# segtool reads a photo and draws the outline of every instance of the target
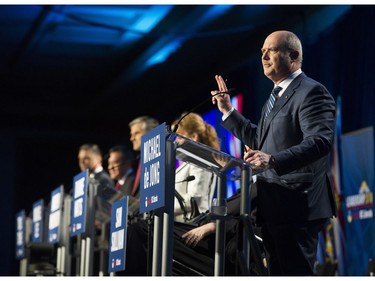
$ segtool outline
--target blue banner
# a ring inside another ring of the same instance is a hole
[[[71,214],[71,225],[70,236],[74,236],[85,232],[85,225],[87,205],[86,206],[87,198],[88,174],[88,170],[86,170],[74,176],[73,185],[72,209]]]
[[[374,179],[374,151],[373,128],[369,127],[364,129],[343,135],[341,139],[342,157],[342,164],[343,193],[345,196],[345,205],[343,209],[345,221],[345,245],[346,273],[351,276],[358,275],[362,276],[367,274],[369,258],[375,259],[375,229],[373,196],[375,180]]]
[[[32,209],[33,209],[32,222],[32,242],[36,243],[40,243],[43,242],[43,228],[44,208],[44,202],[42,198],[34,203]]]
[[[25,210],[20,210],[16,215],[16,250],[15,248],[16,253],[16,257],[17,259],[21,259],[25,257]]]
[[[48,242],[54,244],[59,242],[60,238],[60,228],[61,220],[62,204],[64,191],[62,186],[55,188],[51,193],[51,197],[50,212],[49,217],[48,238]]]
[[[165,202],[164,196],[165,188],[165,141],[166,135],[165,131],[166,125],[164,123],[142,136],[141,149],[141,167],[140,190],[140,213],[144,213],[164,206]]]
[[[125,270],[126,254],[126,247],[127,227],[128,205],[128,196],[117,201],[112,204],[111,219],[110,239],[110,243],[108,263],[108,272],[114,272],[121,271]],[[138,266],[144,266],[143,264]]]

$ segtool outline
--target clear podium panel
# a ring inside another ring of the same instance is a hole
[[[248,165],[248,163],[240,159],[234,157],[230,155],[214,149],[206,145],[177,134],[174,134],[176,139],[178,143],[176,150],[176,158],[183,161],[191,163],[217,174],[224,173],[237,167],[241,168]]]
[[[161,138],[165,138],[165,161],[160,166],[164,168],[165,174],[164,191],[162,195],[165,196],[165,205],[161,208],[156,208],[154,226],[155,230],[153,239],[154,245],[152,272],[153,275],[160,275],[164,276],[171,275],[172,271],[173,229],[174,216],[173,211],[174,202],[175,174],[175,160],[179,160],[190,163],[208,171],[218,176],[217,195],[218,200],[225,199],[226,190],[227,174],[233,169],[241,170],[242,187],[240,207],[243,214],[249,214],[250,206],[250,199],[249,201],[250,189],[249,180],[251,177],[251,170],[249,164],[241,159],[239,159],[203,144],[190,139],[167,130],[160,134],[159,130],[166,130],[163,124],[148,133],[151,137],[155,136]],[[214,275],[219,276],[224,275],[225,255],[224,247],[225,241],[225,228],[224,215],[223,218],[216,219]],[[145,150],[149,152],[153,148],[142,147],[141,152]],[[145,143],[144,136],[141,142]],[[155,148],[160,147],[164,147],[161,145]]]
[[[176,144],[176,159],[193,164],[214,173],[218,176],[217,197],[218,201],[225,197],[226,189],[227,174],[232,173],[234,169],[240,170],[241,177],[235,177],[241,180],[241,191],[240,213],[246,216],[250,213],[251,208],[250,199],[251,188],[250,179],[252,175],[252,171],[249,164],[243,160],[217,150],[206,145],[177,134],[171,133],[170,138],[174,140]],[[225,259],[225,228],[224,217],[216,220],[215,247],[214,274],[216,276],[220,276],[224,275]],[[246,239],[243,243],[242,253],[245,258],[247,267],[250,268],[250,248]],[[241,235],[244,237],[245,233]]]

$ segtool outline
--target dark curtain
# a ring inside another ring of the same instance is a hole
[[[347,13],[342,16],[332,25],[317,36],[312,37],[307,27],[300,32],[296,32],[302,41],[304,55],[302,70],[310,77],[324,84],[336,100],[339,95],[342,99],[342,132],[344,133],[370,126],[374,126],[375,122],[375,31],[375,5],[354,5]],[[264,76],[261,63],[261,58],[260,54],[246,65],[233,71],[228,75],[232,82],[231,86],[235,86],[241,89],[244,94],[244,107],[243,114],[248,118],[257,123],[261,112],[261,108],[267,99],[273,86],[272,82]],[[294,32],[293,28],[280,26],[276,29],[288,29]]]
[[[304,46],[305,49],[303,69],[307,75],[317,80],[326,86],[334,97],[342,96],[342,132],[344,133],[370,126],[374,126],[375,122],[375,34],[373,28],[375,28],[375,6],[369,5],[356,5],[331,28],[327,30],[312,44],[308,46]]]

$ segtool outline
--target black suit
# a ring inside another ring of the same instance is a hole
[[[117,193],[115,189],[113,180],[110,177],[105,171],[101,171],[99,172],[94,174],[94,179],[98,182],[98,186],[97,195],[107,201],[109,201]]]
[[[313,260],[315,260],[317,232],[326,219],[336,214],[335,204],[333,198],[333,190],[326,172],[329,165],[329,155],[333,142],[335,122],[335,101],[324,86],[308,77],[303,73],[296,77],[286,89],[281,97],[276,100],[274,107],[263,124],[264,109],[258,126],[245,119],[236,109],[223,123],[224,127],[229,130],[252,149],[261,151],[274,156],[276,164],[275,169],[268,169],[258,175],[257,184],[258,198],[257,223],[263,226],[262,231],[265,245],[270,254],[270,267],[272,275],[308,275],[313,273]],[[295,239],[290,239],[294,235]],[[306,234],[309,238],[305,239]]]
[[[135,175],[133,170],[131,173],[127,174],[124,182],[121,186],[120,184],[120,189],[121,193],[125,196],[130,195],[133,187]]]

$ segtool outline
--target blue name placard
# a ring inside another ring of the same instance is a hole
[[[16,215],[16,250],[15,248],[16,253],[16,257],[17,259],[21,259],[25,257],[25,210],[20,210]]]
[[[117,201],[112,204],[111,219],[110,238],[108,266],[108,272],[114,272],[121,271],[125,270],[126,252],[127,223],[128,209],[128,196]]]
[[[85,224],[87,205],[86,207],[87,197],[88,175],[88,170],[86,170],[74,176],[73,185],[72,211],[71,212],[71,227],[70,236],[74,236],[85,232]]]
[[[32,211],[33,209],[32,218],[32,242],[37,243],[39,243],[43,241],[43,231],[44,203],[43,199],[40,199],[33,204]]]
[[[64,191],[62,186],[55,188],[51,193],[51,197],[50,212],[49,216],[48,235],[48,242],[54,244],[59,242],[60,238],[60,229],[62,208],[62,204]]]
[[[141,160],[140,195],[140,213],[146,212],[165,206],[164,198],[165,182],[164,178],[165,174],[164,172],[165,164],[165,122],[141,137]]]

